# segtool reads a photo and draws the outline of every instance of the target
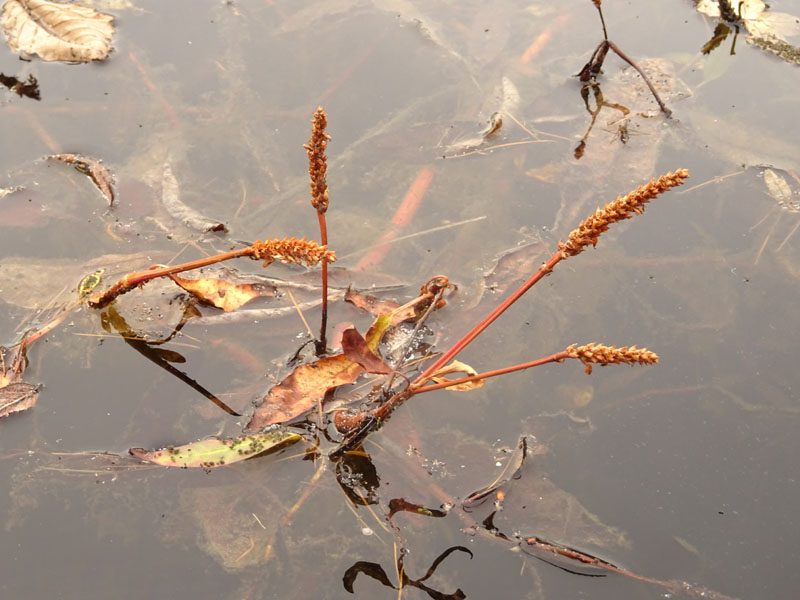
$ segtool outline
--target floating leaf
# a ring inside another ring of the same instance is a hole
[[[739,16],[744,20],[757,18],[763,13],[766,8],[765,3],[761,0],[743,0],[740,2],[732,3],[734,11],[737,17]],[[696,8],[698,11],[712,17],[721,17],[719,0],[698,0]]]
[[[131,448],[130,453],[143,460],[166,466],[176,466],[184,468],[203,468],[207,469],[222,466],[255,457],[274,449],[278,446],[295,442],[302,438],[298,434],[282,430],[275,430],[268,432],[243,436],[232,439],[211,438],[180,446],[151,451],[140,448]]]
[[[786,38],[800,35],[800,22],[797,17],[786,13],[769,11],[766,11],[757,18],[749,18],[745,20],[745,25],[749,33],[754,36],[763,37],[774,37],[783,40]]]
[[[373,351],[365,340],[358,332],[355,328],[351,327],[344,331],[342,337],[342,348],[345,355],[349,360],[360,365],[369,373],[386,374],[394,373],[394,369],[384,363]]]
[[[454,373],[463,373],[467,376],[477,375],[477,372],[471,366],[456,360],[443,367],[431,376],[430,380],[436,383],[442,383],[449,380],[443,376]],[[452,391],[470,391],[482,387],[485,382],[482,378],[477,380],[450,386],[444,389]]]
[[[763,37],[751,37],[747,38],[747,43],[755,45],[764,50],[766,50],[775,54],[785,61],[794,64],[800,64],[800,48],[773,36],[765,36]]]
[[[364,370],[359,364],[350,361],[344,354],[321,358],[312,363],[299,366],[279,384],[273,387],[261,401],[246,428],[251,431],[276,423],[283,423],[312,409],[324,396],[328,389],[355,382]]]
[[[96,287],[100,284],[105,269],[98,269],[98,270],[84,276],[79,283],[77,289],[78,295],[82,298],[86,296]]]
[[[61,154],[51,155],[46,158],[70,164],[71,164],[80,172],[90,177],[90,178],[100,191],[108,202],[109,206],[113,205],[115,195],[113,186],[114,182],[111,172],[98,160],[74,154],[65,153]]]
[[[39,55],[44,61],[86,62],[105,59],[110,51],[110,43],[114,28],[112,24],[113,16],[98,12],[91,8],[78,5],[42,0],[8,0],[4,6],[0,24],[11,48],[15,51]]]
[[[22,382],[11,383],[0,389],[0,418],[5,417],[16,412],[21,412],[30,408],[36,403],[41,386]]]
[[[227,312],[232,312],[253,299],[263,296],[275,296],[277,292],[276,288],[272,285],[260,282],[252,283],[232,283],[218,278],[208,278],[188,279],[173,275],[171,279],[182,288],[203,300]]]

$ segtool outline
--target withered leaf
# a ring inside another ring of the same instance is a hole
[[[345,296],[345,300],[355,306],[372,314],[377,315],[389,313],[400,306],[397,302],[387,300],[383,300],[371,295],[359,292],[349,287],[346,292]]]
[[[364,370],[360,365],[351,361],[345,355],[341,354],[320,359],[312,363],[299,366],[279,384],[273,387],[260,402],[245,430],[252,431],[272,424],[285,422],[310,410],[321,400],[329,389],[339,386],[355,382]]]
[[[32,54],[36,54],[46,61],[83,62],[105,60],[110,50],[110,43],[114,28],[112,24],[113,16],[80,5],[42,0],[7,0],[4,6],[0,24],[12,50]]]
[[[784,177],[778,174],[775,170],[768,168],[764,170],[763,177],[769,195],[782,207],[792,212],[796,212],[800,211],[800,204],[795,198],[794,193]]]
[[[74,166],[76,170],[88,176],[98,188],[108,202],[110,207],[113,204],[115,196],[113,175],[101,162],[92,158],[74,154],[64,153],[65,154],[48,155],[48,159],[66,163]]]
[[[234,283],[216,278],[207,278],[189,279],[173,275],[170,278],[178,285],[202,300],[211,304],[227,312],[235,311],[243,305],[258,297],[266,296],[274,297],[277,293],[277,289],[272,285],[260,282],[252,283]]]
[[[342,348],[345,356],[351,361],[358,364],[370,373],[385,374],[393,373],[394,369],[387,365],[375,354],[361,335],[356,329],[351,327],[344,331],[342,335]]]
[[[454,373],[464,373],[466,377],[478,374],[471,366],[456,360],[436,371],[430,378],[434,383],[442,383],[449,380],[443,376]],[[482,387],[485,382],[482,378],[477,380],[450,386],[444,389],[452,391],[470,391]]]
[[[396,302],[388,300],[382,300],[376,297],[348,288],[344,300],[376,316],[387,315],[391,316],[389,326],[394,326],[404,321],[415,318],[418,314],[415,306],[409,306],[401,310],[397,310],[402,307]]]
[[[238,462],[263,454],[280,446],[298,441],[302,437],[295,433],[282,430],[274,430],[268,432],[243,436],[232,439],[223,439],[215,437],[176,447],[171,446],[158,450],[150,451],[140,448],[131,448],[130,453],[143,460],[166,466],[175,466],[185,468],[203,468],[208,469]]]
[[[0,388],[0,418],[5,417],[16,412],[21,412],[30,408],[36,403],[41,386],[22,382],[15,382]]]
[[[30,73],[26,81],[20,80],[13,76],[8,76],[0,72],[0,83],[6,87],[11,91],[16,93],[21,97],[28,97],[37,100],[41,99],[40,93],[38,85],[38,80]]]

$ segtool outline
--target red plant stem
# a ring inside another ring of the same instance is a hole
[[[562,351],[547,357],[495,370],[485,372],[459,379],[443,381],[435,384],[420,386],[411,385],[409,389],[411,396],[426,392],[447,388],[456,385],[472,382],[538,366],[554,362],[561,362],[570,357],[566,351]]]
[[[389,416],[398,406],[416,392],[415,387],[421,385],[440,369],[450,361],[536,283],[546,275],[550,273],[555,265],[564,258],[558,249],[535,273],[512,294],[447,351],[435,361],[406,388],[397,393],[384,403],[370,412],[360,413],[356,426],[352,430],[334,451],[329,454],[331,458],[336,459],[366,436],[374,425],[361,426],[365,423],[365,417],[370,417],[373,424],[378,424]]]
[[[326,260],[322,260],[322,308],[320,332],[320,339],[317,348],[317,355],[321,354],[325,352],[327,344],[326,335],[328,311],[328,264]],[[318,210],[317,212],[320,230],[321,245],[327,246],[327,230],[325,213]]]
[[[512,294],[448,350],[435,361],[420,375],[415,379],[414,383],[423,382],[449,362],[490,325],[506,310],[535,284],[546,275],[550,273],[555,265],[562,260],[561,250],[557,250],[535,273]]]
[[[177,273],[204,267],[223,261],[251,255],[253,251],[253,246],[244,248],[169,267],[152,268],[146,271],[136,272],[125,275],[114,285],[100,294],[93,295],[88,301],[89,305],[96,308],[102,308],[119,296],[136,286],[147,281]]]
[[[667,118],[671,118],[672,114],[671,110],[667,108],[647,76],[641,68],[618,47],[615,43],[607,39],[605,41],[610,48],[622,59],[635,69],[643,79],[657,102],[661,110]]]

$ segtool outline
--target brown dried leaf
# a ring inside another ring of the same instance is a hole
[[[245,429],[251,431],[273,424],[285,422],[310,410],[321,400],[329,389],[354,382],[364,370],[359,364],[350,361],[344,354],[319,359],[313,363],[302,365],[296,369],[279,384],[273,387],[261,401],[250,421]]]
[[[394,326],[404,321],[415,318],[418,314],[415,306],[410,306],[400,311],[396,310],[402,306],[393,301],[387,300],[382,300],[376,297],[348,288],[345,297],[345,301],[349,302],[355,306],[376,316],[387,315],[391,316],[390,326]]]
[[[162,187],[162,203],[166,211],[174,218],[190,229],[204,233],[213,232],[227,232],[228,230],[225,224],[206,217],[187,205],[181,200],[179,183],[172,170],[170,163],[166,162],[163,166]]]
[[[400,306],[397,302],[378,299],[377,297],[359,292],[349,287],[346,292],[345,296],[345,300],[353,305],[374,315],[379,315],[389,313]]]
[[[49,159],[71,164],[80,172],[90,177],[90,178],[100,191],[108,202],[110,207],[113,203],[115,198],[113,174],[99,161],[91,158],[73,154],[57,154],[46,157]]]
[[[394,372],[394,369],[384,363],[370,348],[365,340],[355,328],[352,327],[345,330],[342,335],[342,347],[344,355],[351,361],[358,364],[370,373],[383,374],[389,374]]]
[[[5,417],[16,412],[21,412],[30,408],[36,403],[41,386],[22,382],[11,383],[0,389],[0,418]]]
[[[78,5],[42,0],[8,0],[4,6],[0,24],[12,50],[32,54],[36,54],[46,61],[85,62],[105,59],[110,51],[110,43],[114,28],[112,24],[113,16],[98,12],[91,8]]]
[[[227,312],[233,312],[248,302],[258,297],[265,296],[273,297],[278,293],[274,286],[264,283],[232,283],[218,278],[208,278],[188,279],[173,275],[170,278],[178,285],[202,300],[211,304]]]
[[[20,80],[13,76],[8,76],[0,72],[0,83],[21,97],[27,97],[36,100],[41,100],[40,92],[37,79],[31,74],[29,74],[27,80]],[[2,195],[1,190],[0,195]]]

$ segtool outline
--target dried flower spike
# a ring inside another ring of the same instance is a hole
[[[266,241],[256,241],[252,246],[251,255],[253,259],[264,261],[263,267],[267,267],[276,260],[286,263],[304,264],[309,267],[317,264],[322,260],[329,262],[336,262],[335,252],[327,250],[327,246],[320,246],[314,241],[299,240],[295,238],[286,238],[282,240],[272,240],[268,238]]]
[[[592,372],[591,363],[604,365],[625,363],[630,364],[656,364],[660,358],[655,353],[645,348],[639,349],[635,346],[618,348],[614,346],[609,347],[604,345],[591,343],[583,346],[571,345],[565,351],[568,357],[579,359],[585,365],[587,374]]]
[[[309,159],[309,169],[311,192],[311,202],[318,213],[326,213],[329,204],[327,183],[326,182],[327,160],[325,152],[327,143],[331,138],[325,131],[327,124],[327,115],[322,107],[318,107],[312,120],[312,130],[309,143],[304,145]]]
[[[559,242],[559,248],[563,258],[576,255],[583,251],[589,245],[596,246],[600,235],[605,232],[612,223],[628,219],[637,214],[643,213],[645,204],[658,195],[682,183],[690,175],[686,169],[680,169],[673,173],[664,174],[624,196],[620,196],[602,209],[598,208],[595,213],[582,222],[576,229],[571,232],[566,242]]]

